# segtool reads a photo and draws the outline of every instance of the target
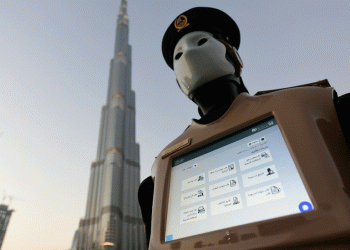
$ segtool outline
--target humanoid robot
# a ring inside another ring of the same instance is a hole
[[[195,121],[200,124],[210,124],[221,118],[227,111],[239,95],[248,91],[243,82],[241,75],[243,64],[237,51],[240,45],[240,32],[238,26],[228,15],[221,11],[213,8],[197,7],[189,10],[181,14],[171,23],[164,36],[162,44],[162,50],[164,58],[169,67],[174,70],[177,83],[183,93],[198,106],[198,111],[201,118]],[[154,185],[151,175],[140,184],[138,196],[145,228],[146,236],[148,246],[151,233],[151,223]],[[343,134],[348,145],[350,145],[350,135],[349,131],[350,123],[347,117],[348,111],[350,107],[350,93],[339,97],[335,94],[333,99],[335,108]],[[327,80],[298,86],[297,87],[329,85]],[[345,169],[341,174],[350,182],[350,178],[349,170]],[[273,91],[266,91],[264,92],[258,92],[256,95],[264,94]],[[346,188],[350,188],[348,184],[345,184]]]

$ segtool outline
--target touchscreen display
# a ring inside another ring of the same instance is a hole
[[[289,215],[310,211],[314,208],[309,195],[294,163],[274,117],[270,117],[205,146],[173,159],[172,165],[166,226],[165,241],[170,241],[227,228]]]

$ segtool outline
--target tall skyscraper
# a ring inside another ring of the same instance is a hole
[[[127,0],[122,0],[118,17],[114,55],[111,61],[107,99],[107,103],[102,109],[96,161],[92,163],[91,168],[85,218],[80,220],[78,235],[78,245],[77,249],[82,250],[102,249],[139,250],[146,249],[143,225],[137,199],[137,192],[140,181],[139,146],[135,141],[135,93],[131,88],[131,47],[128,43],[129,21],[127,10]]]
[[[10,210],[8,206],[9,205],[1,204],[0,205],[0,250],[3,242],[6,232],[12,213],[15,210]]]

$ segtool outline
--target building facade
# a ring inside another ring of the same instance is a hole
[[[69,250],[77,250],[78,248],[78,244],[77,246],[78,242],[78,230],[76,230],[74,235],[71,247]]]
[[[77,249],[82,250],[102,249],[129,250],[136,249],[141,250],[146,248],[144,231],[137,198],[137,192],[140,181],[139,146],[135,141],[135,93],[131,88],[131,47],[128,43],[129,21],[127,10],[127,0],[122,0],[117,21],[117,25],[114,55],[111,61],[107,99],[107,103],[102,109],[96,161],[92,163],[91,168],[85,218],[80,220],[78,234],[78,245]]]
[[[0,250],[2,245],[2,244],[4,240],[6,232],[12,213],[15,210],[10,210],[8,206],[9,205],[0,204]]]

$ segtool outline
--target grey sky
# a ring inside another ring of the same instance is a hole
[[[85,212],[90,164],[95,160],[101,108],[106,101],[109,67],[114,47],[116,21],[120,0],[78,1],[11,0],[0,2],[0,193],[5,189],[8,194],[22,199],[13,199],[11,206],[16,210],[12,217],[3,247],[4,250],[38,249],[65,249],[69,248],[80,218]],[[349,92],[350,65],[350,10],[348,1],[213,1],[129,0],[128,7],[130,22],[130,43],[133,49],[132,86],[136,93],[136,137],[141,149],[141,179],[148,177],[155,156],[190,124],[192,118],[198,118],[196,106],[182,94],[175,81],[175,74],[166,64],[161,53],[161,41],[165,31],[175,17],[187,9],[198,6],[214,7],[223,10],[236,21],[241,31],[241,45],[239,51],[244,64],[242,77],[251,95],[261,90],[285,87],[327,79],[340,95]]]

